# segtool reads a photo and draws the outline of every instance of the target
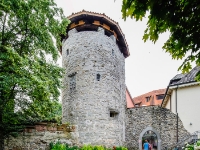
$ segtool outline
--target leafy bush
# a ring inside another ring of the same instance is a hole
[[[200,150],[200,141],[195,142],[197,143],[191,144],[186,144],[185,147],[182,148],[185,150]]]
[[[115,147],[114,145],[113,149],[104,147],[102,146],[93,146],[89,145],[85,145],[80,149],[83,150],[129,150],[127,148],[123,147]]]
[[[71,147],[66,144],[61,144],[60,141],[57,141],[55,144],[51,142],[50,145],[50,150],[128,150],[127,148],[123,147],[115,147],[114,145],[113,149],[111,148],[107,148],[103,146],[99,145],[100,146],[85,145],[83,147],[79,148],[76,146]]]
[[[61,144],[60,141],[57,141],[55,144],[51,142],[50,145],[50,150],[80,150],[77,146],[69,147],[68,144]]]
[[[123,147],[116,147],[116,150],[129,150],[127,148]]]
[[[89,145],[85,145],[80,149],[83,150],[106,150],[106,148],[102,146],[95,146]]]

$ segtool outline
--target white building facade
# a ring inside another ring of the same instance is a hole
[[[186,130],[192,133],[196,131],[200,130],[200,119],[198,115],[199,113],[200,115],[200,82],[195,81],[195,76],[199,73],[200,69],[200,67],[196,67],[189,72],[189,73],[184,75],[182,74],[177,75],[171,80],[169,85],[165,94],[165,97],[162,104],[162,107],[170,109],[173,113],[178,114]]]

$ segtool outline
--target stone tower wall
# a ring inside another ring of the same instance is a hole
[[[78,32],[74,29],[69,31],[68,36],[69,36],[63,43],[62,55],[63,59],[63,67],[65,70],[65,75],[63,79],[63,83],[64,87],[62,91],[63,115],[63,123],[68,122],[77,126],[77,136],[79,140],[79,144],[102,144],[106,146],[122,145],[125,138],[125,122],[124,124],[126,103],[125,94],[125,58],[119,49],[114,36],[109,37],[104,34],[104,29],[98,27],[98,31],[86,31]],[[113,117],[110,117],[110,112]],[[96,79],[99,77],[100,75],[100,79]]]

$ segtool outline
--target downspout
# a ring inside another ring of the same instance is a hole
[[[178,142],[178,112],[177,107],[178,109],[177,102],[177,94],[178,84],[175,91],[176,95],[175,99],[176,103],[176,108],[177,122],[177,134],[176,132],[177,140],[177,144]]]
[[[176,103],[176,115],[177,113],[177,94],[178,84],[175,90],[176,95],[175,99]]]
[[[172,104],[171,103],[172,103],[171,99],[171,95],[169,95],[170,100],[170,111],[172,111]]]

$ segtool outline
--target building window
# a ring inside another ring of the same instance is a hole
[[[114,111],[110,111],[110,117],[115,118],[117,117],[118,113]]]
[[[76,73],[73,74],[69,76],[70,80],[69,82],[70,92],[72,92],[76,90]]]
[[[150,100],[150,98],[151,96],[147,97],[146,98],[146,102],[149,102]]]
[[[160,94],[162,95],[156,95],[157,100],[162,100],[164,98],[164,94]]]
[[[114,56],[114,50],[112,48],[112,56]]]
[[[66,52],[66,56],[70,55],[69,54],[69,49],[67,49]]]
[[[100,81],[101,74],[100,76],[99,72],[96,76],[96,80],[99,81]]]

